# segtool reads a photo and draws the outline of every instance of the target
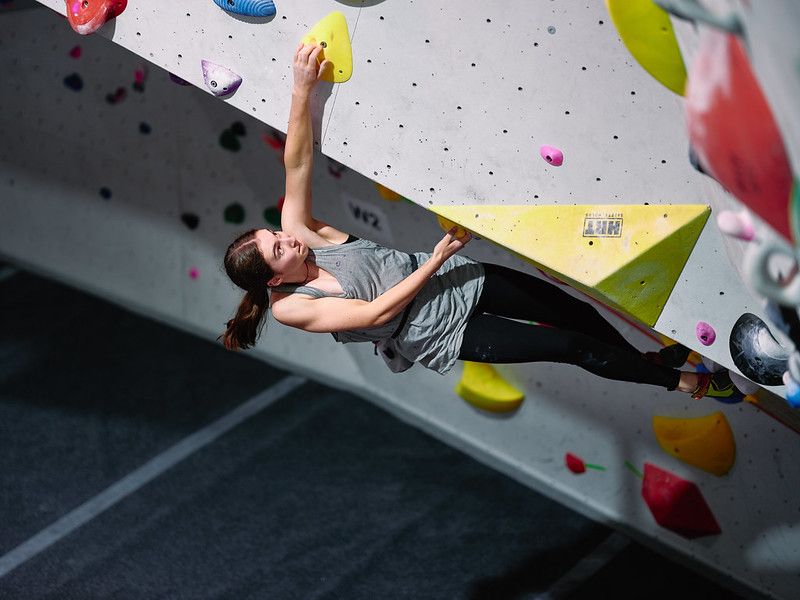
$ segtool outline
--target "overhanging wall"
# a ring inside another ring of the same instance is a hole
[[[285,129],[291,80],[290,59],[298,38],[329,10],[343,10],[351,27],[356,65],[351,82],[321,88],[315,105],[321,152],[355,170],[334,176],[341,168],[317,154],[314,189],[318,216],[342,228],[406,250],[431,249],[441,234],[432,214],[411,204],[383,202],[369,179],[376,180],[420,204],[568,204],[709,203],[715,208],[737,205],[720,188],[688,167],[679,101],[644,74],[623,49],[601,5],[578,8],[557,4],[508,3],[486,15],[484,6],[460,4],[447,8],[381,3],[361,8],[321,1],[283,7],[273,21],[255,23],[227,15],[210,2],[184,7],[139,1],[97,35],[81,39],[56,15],[39,11],[9,13],[0,21],[4,68],[14,86],[4,91],[0,252],[21,263],[213,340],[241,296],[218,270],[225,247],[242,228],[266,225],[260,214],[284,193],[280,157],[260,137],[270,131],[257,120]],[[294,332],[271,321],[257,351],[259,356],[355,390],[522,481],[590,515],[652,539],[760,589],[789,597],[800,562],[800,541],[793,527],[799,498],[791,482],[799,474],[794,434],[747,404],[727,407],[645,387],[607,382],[572,367],[546,364],[499,368],[506,377],[527,392],[526,402],[511,419],[476,412],[452,393],[459,370],[442,377],[418,367],[404,375],[391,375],[367,346],[336,346],[329,337]],[[707,226],[656,329],[697,348],[693,328],[696,320],[734,319],[746,311],[764,314],[727,259],[726,243],[714,226]],[[639,481],[622,466],[626,459],[638,465],[652,461],[698,483],[724,529],[721,536],[691,543],[657,526],[639,497]],[[661,452],[650,428],[652,415],[700,416],[723,409],[736,434],[738,462],[722,480],[679,462]],[[207,58],[240,71],[246,82],[230,100],[216,100],[204,90],[199,59]],[[197,88],[179,88],[151,64],[143,94],[129,87],[144,62],[108,43],[102,35],[195,84]],[[488,242],[475,240],[465,250],[472,258],[533,270]],[[574,477],[562,465],[567,450],[610,468],[601,476]],[[237,120],[246,126],[239,153],[222,148],[218,139]],[[556,171],[536,155],[544,142],[563,148],[568,160]],[[638,347],[654,350],[657,343],[634,327],[605,312]],[[357,224],[350,209],[354,203],[381,216],[381,231]],[[224,222],[222,212],[236,201],[247,211],[239,225]],[[85,88],[76,93],[61,82],[73,72],[80,72]],[[732,368],[724,347],[711,347],[703,353]],[[200,216],[199,228],[190,231],[179,218],[187,212]],[[105,101],[120,85],[128,90],[126,99],[113,105]],[[78,43],[84,52],[77,62],[67,54]]]

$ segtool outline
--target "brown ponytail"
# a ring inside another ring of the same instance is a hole
[[[266,282],[273,277],[274,273],[263,258],[255,241],[256,228],[243,234],[229,246],[224,259],[224,269],[233,283],[247,292],[240,303],[235,316],[226,323],[226,331],[216,339],[223,338],[224,348],[234,351],[254,346],[263,329],[266,311],[269,306],[269,289]]]

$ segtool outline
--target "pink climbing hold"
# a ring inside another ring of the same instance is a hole
[[[199,278],[199,271],[196,267],[192,267],[189,271],[189,275],[192,280],[195,280]]]
[[[712,345],[716,339],[716,334],[714,329],[709,323],[699,321],[696,326],[696,335],[698,339],[703,345],[708,346]]]
[[[543,159],[554,166],[561,166],[563,163],[564,157],[562,152],[558,149],[554,147],[546,145],[542,145],[540,149],[540,154]]]
[[[145,80],[146,74],[146,67],[135,70],[134,75],[135,83],[139,84],[143,84]]]
[[[720,213],[717,217],[717,225],[722,232],[728,235],[744,241],[752,241],[755,237],[755,231],[750,214],[746,211],[737,212],[725,210]]]

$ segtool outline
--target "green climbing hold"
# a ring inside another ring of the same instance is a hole
[[[233,152],[237,152],[241,149],[241,145],[235,133],[232,129],[227,129],[220,135],[219,142],[222,147]]]
[[[264,210],[263,214],[264,220],[276,227],[281,227],[281,214],[277,206],[273,206],[268,208]]]
[[[243,223],[245,216],[245,210],[242,205],[237,203],[229,204],[225,209],[224,214],[224,218],[226,222],[234,224],[239,224]]]

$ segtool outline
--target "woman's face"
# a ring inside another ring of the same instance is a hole
[[[295,273],[304,274],[305,270],[304,262],[308,255],[308,248],[292,235],[281,231],[272,232],[266,229],[256,231],[256,240],[263,257],[275,274],[276,278],[282,279]]]

